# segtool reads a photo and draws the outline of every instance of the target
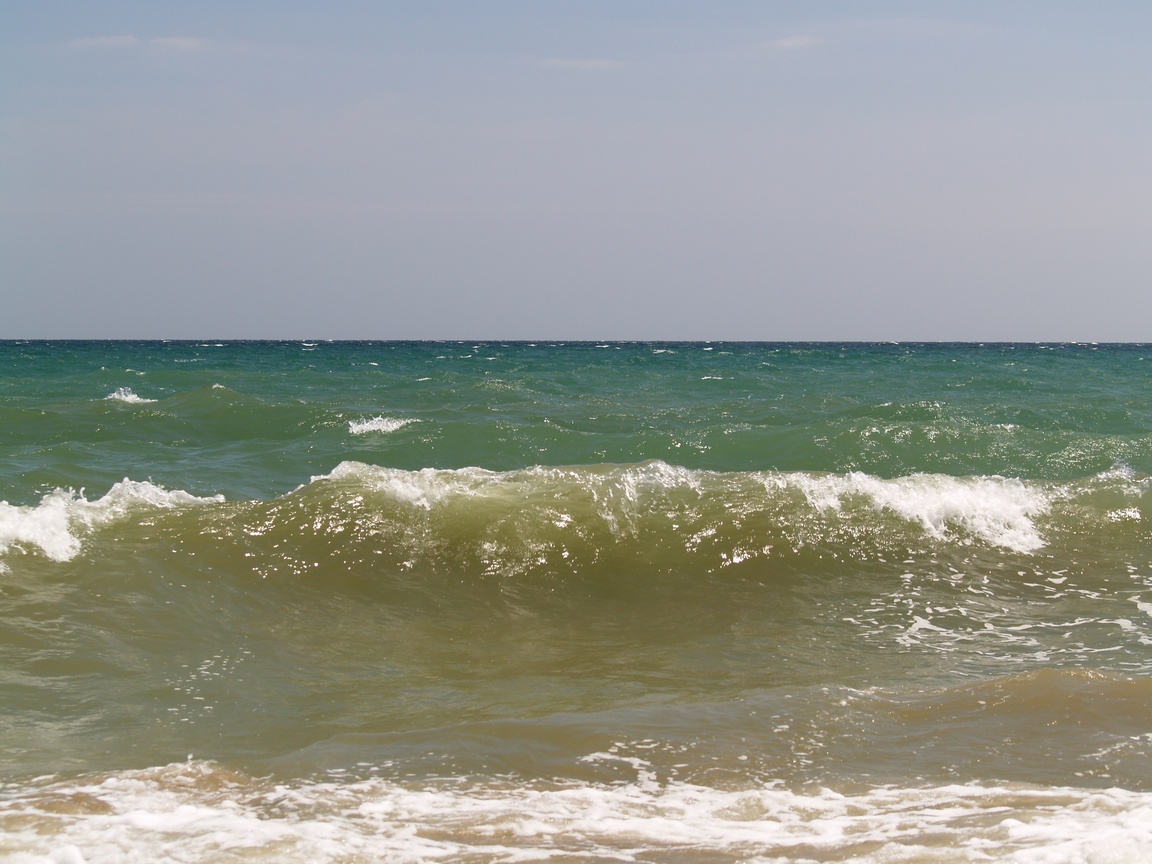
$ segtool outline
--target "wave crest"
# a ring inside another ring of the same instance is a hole
[[[957,477],[925,474],[887,479],[862,473],[718,472],[685,468],[657,461],[634,464],[528,468],[506,472],[477,468],[410,470],[345,461],[289,494],[273,499],[244,502],[215,516],[212,531],[218,537],[276,536],[289,545],[317,544],[314,553],[350,560],[349,555],[409,569],[421,563],[455,572],[512,573],[542,569],[578,573],[582,567],[609,568],[641,560],[663,572],[708,572],[753,561],[829,553],[831,561],[925,553],[941,547],[980,548],[1030,556],[1058,539],[1081,538],[1086,529],[1099,543],[1138,542],[1144,522],[1146,484],[1104,475],[1063,485],[999,477]],[[15,545],[35,547],[52,560],[67,561],[77,553],[83,533],[138,509],[171,509],[223,501],[222,496],[201,497],[126,478],[93,502],[70,490],[55,490],[30,507],[0,504],[0,555]],[[176,514],[166,530],[197,536],[204,525]]]
[[[19,506],[0,501],[0,555],[15,547],[34,547],[51,560],[64,562],[76,557],[81,548],[81,535],[93,528],[128,516],[131,512],[142,509],[170,509],[194,505],[223,502],[223,496],[198,497],[182,490],[167,490],[150,482],[134,481],[126,478],[112,486],[103,497],[91,501],[84,497],[83,491],[57,489],[44,496],[37,506]]]
[[[155,403],[158,400],[141,397],[134,393],[132,389],[128,387],[121,387],[104,397],[106,400],[110,400],[133,404]]]
[[[537,467],[505,473],[476,468],[403,470],[350,462],[341,463],[330,474],[313,477],[313,482],[330,481],[359,484],[404,503],[427,509],[466,499],[492,504],[535,501],[544,504],[581,507],[599,516],[616,534],[633,531],[644,515],[690,516],[699,506],[744,517],[771,512],[798,523],[811,521],[812,515],[850,520],[863,509],[893,514],[935,540],[970,542],[974,539],[1015,552],[1034,552],[1046,544],[1035,520],[1050,510],[1053,493],[1040,484],[999,477],[956,478],[944,475],[922,475],[885,479],[861,473],[841,475],[782,472],[726,473],[687,469],[656,460],[635,465],[610,465],[563,468]],[[794,507],[804,501],[809,513]],[[791,504],[791,514],[781,513]]]
[[[1034,520],[1050,509],[1051,497],[1043,488],[1019,480],[1000,477],[957,478],[945,475],[917,475],[887,480],[854,471],[847,475],[814,476],[795,474],[774,478],[768,482],[799,486],[813,506],[822,511],[840,511],[848,500],[857,497],[868,499],[874,508],[895,513],[907,522],[918,524],[929,537],[941,540],[956,536],[958,532],[975,537],[989,544],[1017,552],[1034,552],[1046,544]]]

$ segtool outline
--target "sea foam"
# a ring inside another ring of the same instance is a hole
[[[476,494],[482,487],[498,485],[507,479],[508,474],[479,468],[445,469],[426,468],[414,471],[370,465],[353,461],[345,461],[336,466],[329,474],[312,476],[312,483],[326,480],[350,482],[369,487],[398,501],[427,509],[457,496]]]
[[[1052,499],[1041,486],[1001,477],[958,478],[945,475],[915,475],[889,480],[858,472],[848,474],[815,476],[804,474],[777,475],[769,483],[794,485],[801,489],[812,505],[822,511],[839,511],[851,497],[866,497],[876,509],[890,511],[903,519],[920,525],[927,535],[937,539],[948,539],[960,532],[975,536],[987,543],[1017,552],[1034,552],[1047,543],[1033,520],[1050,509]]]
[[[147,481],[134,481],[126,478],[112,486],[103,497],[90,501],[79,491],[57,489],[45,495],[36,506],[19,506],[0,501],[0,555],[15,547],[34,547],[52,561],[69,561],[80,551],[82,535],[95,527],[122,518],[132,511],[145,508],[166,509],[223,502],[223,496],[198,497],[182,490],[168,490]]]
[[[373,418],[349,421],[349,429],[352,434],[362,434],[374,432],[390,433],[398,430],[410,424],[419,421],[408,418],[401,419],[378,416]]]
[[[536,467],[501,473],[478,468],[405,470],[353,462],[340,463],[330,474],[312,477],[313,481],[336,480],[361,484],[402,502],[427,509],[463,498],[503,499],[509,506],[525,507],[531,499],[546,505],[585,501],[616,531],[634,528],[636,517],[660,512],[668,515],[710,500],[723,512],[737,498],[745,512],[774,508],[791,490],[801,493],[808,506],[827,518],[860,519],[862,510],[888,512],[918,527],[931,539],[969,544],[973,539],[1014,552],[1031,553],[1047,545],[1036,520],[1048,512],[1057,493],[1040,484],[996,476],[963,478],[928,474],[886,479],[858,472],[847,474],[815,474],[804,472],[718,472],[683,468],[657,460],[631,465]],[[798,521],[803,515],[795,512],[786,518]]]
[[[134,393],[132,389],[128,387],[121,387],[104,397],[106,400],[110,400],[133,404],[140,404],[156,402],[158,400],[145,398],[141,397]]]
[[[1122,790],[954,785],[923,788],[882,788],[844,793],[826,789],[804,793],[776,787],[727,790],[695,785],[480,782],[446,778],[410,787],[383,780],[274,782],[250,778],[200,761],[160,768],[122,772],[76,784],[61,783],[4,797],[0,817],[18,815],[0,839],[0,854],[19,862],[131,860],[216,860],[223,857],[320,862],[356,859],[405,861],[456,860],[487,862],[541,860],[572,856],[590,860],[816,860],[964,862],[999,859],[1036,862],[1097,861],[1101,842],[1107,844],[1108,862],[1143,862],[1152,839],[1152,795]]]

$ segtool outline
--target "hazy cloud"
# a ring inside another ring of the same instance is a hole
[[[121,35],[94,37],[83,37],[75,39],[69,42],[69,47],[91,49],[113,49],[132,48],[144,45],[162,50],[187,51],[203,49],[207,43],[197,38],[184,36],[153,37],[146,40],[142,40],[130,34]]]
[[[171,36],[173,37],[155,37],[148,40],[150,46],[163,49],[183,51],[198,50],[204,48],[205,44],[202,40],[192,37]]]
[[[813,47],[821,43],[819,40],[809,35],[794,35],[770,42],[769,47],[782,50],[801,50]]]
[[[585,59],[551,58],[543,61],[541,65],[552,68],[565,68],[595,70],[603,70],[618,67],[622,64],[618,61],[603,59]]]

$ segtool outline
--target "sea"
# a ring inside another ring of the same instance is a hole
[[[744,862],[1138,862],[1152,859],[1152,345],[652,342],[2,341],[0,361],[0,860],[19,864],[123,862],[649,862],[657,864]]]

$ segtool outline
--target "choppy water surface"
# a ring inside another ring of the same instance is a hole
[[[1152,840],[1152,423],[1151,346],[430,343],[5,343],[0,351],[0,858],[16,862],[181,861],[1142,861]]]

